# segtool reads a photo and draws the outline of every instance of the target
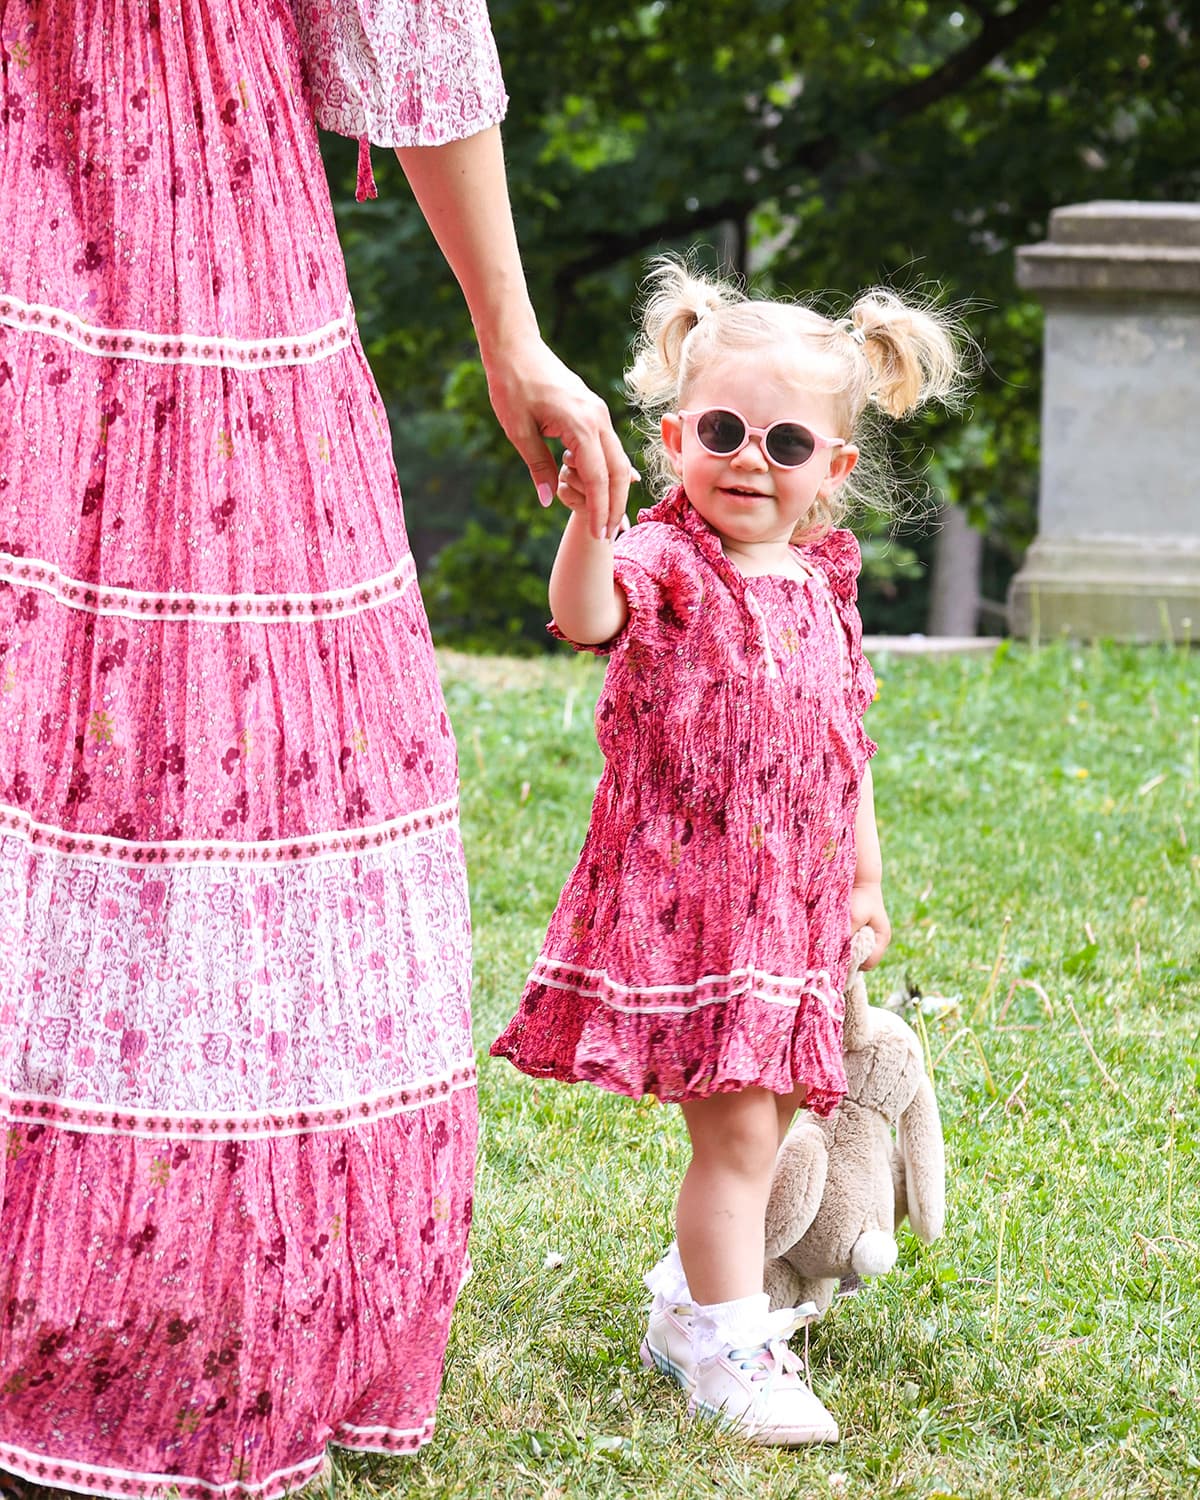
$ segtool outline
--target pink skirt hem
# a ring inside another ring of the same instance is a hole
[[[33,1482],[89,1494],[205,1500],[272,1500],[320,1476],[327,1444],[388,1453],[409,1453],[430,1440],[451,1314],[466,1273],[476,1127],[475,1089],[466,1086],[419,1109],[339,1130],[215,1142],[82,1132],[29,1122],[10,1125],[4,1198],[9,1235],[0,1286],[0,1366],[7,1374],[0,1411],[0,1467]]]
[[[532,981],[527,988],[517,1015],[491,1048],[492,1055],[506,1058],[527,1075],[567,1082],[588,1082],[631,1098],[651,1094],[665,1102],[685,1102],[757,1087],[782,1095],[806,1089],[806,1107],[819,1115],[829,1115],[845,1093],[846,1081],[842,1056],[843,999],[826,984],[805,989],[794,1004],[767,1001],[750,994],[676,1013],[616,1009],[601,998]]]

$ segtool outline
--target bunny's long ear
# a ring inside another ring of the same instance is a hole
[[[869,927],[862,927],[855,933],[852,940],[850,972],[845,993],[845,1012],[843,1036],[843,1051],[848,1052],[858,1050],[867,1045],[869,1024],[868,1001],[865,982],[860,972],[860,966],[870,956],[875,944],[875,932]]]
[[[766,1238],[765,1251],[768,1261],[777,1258],[795,1246],[811,1226],[819,1210],[826,1186],[828,1169],[828,1144],[820,1127],[802,1119],[789,1132],[779,1149],[765,1219]]]
[[[905,1167],[907,1210],[912,1230],[922,1242],[931,1243],[942,1235],[945,1218],[945,1152],[939,1112],[933,1088],[927,1077],[922,1075],[914,1098],[900,1118],[897,1131],[898,1142]]]

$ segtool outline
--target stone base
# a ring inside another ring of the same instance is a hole
[[[981,655],[994,652],[1002,642],[1002,636],[929,636],[922,634],[898,635],[864,635],[862,644],[864,652],[871,661],[888,655],[906,657],[937,657],[953,655]]]
[[[1044,641],[1064,636],[1082,640],[1104,638],[1130,642],[1200,642],[1200,542],[1172,543],[1163,539],[1121,538],[1038,538],[1031,547],[1009,590],[1009,626],[1013,636]]]

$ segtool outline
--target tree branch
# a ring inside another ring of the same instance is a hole
[[[563,263],[553,281],[560,294],[580,278],[606,267],[660,241],[681,238],[726,219],[741,220],[771,192],[770,182],[791,182],[798,169],[818,173],[836,158],[841,148],[841,137],[831,131],[807,141],[766,177],[719,201],[676,213],[623,233],[602,234],[591,238],[591,248]],[[868,128],[876,135],[963,89],[1005,50],[1042,23],[1060,0],[1023,0],[1011,10],[1000,15],[981,6],[972,6],[982,22],[978,35],[929,73],[904,85],[876,105],[869,115]]]

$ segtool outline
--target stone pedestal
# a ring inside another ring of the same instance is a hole
[[[1054,210],[1048,241],[1017,252],[1017,285],[1036,294],[1046,308],[1038,534],[1010,588],[1010,628],[1018,636],[1149,641],[1200,639],[1200,205],[1096,202]]]

